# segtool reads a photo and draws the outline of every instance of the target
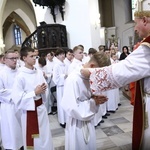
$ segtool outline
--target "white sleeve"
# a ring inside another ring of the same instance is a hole
[[[145,46],[139,46],[139,48],[130,54],[126,59],[119,62],[110,66],[106,67],[93,69],[89,69],[91,73],[90,78],[91,87],[93,94],[99,93],[103,91],[109,90],[114,88],[118,88],[123,86],[131,82],[136,81],[143,78],[150,76],[150,64],[149,60],[150,56],[150,51],[149,47]]]
[[[17,108],[17,109],[30,110],[35,110],[35,101],[34,103],[35,92],[33,91],[28,92],[24,90],[23,86],[24,82],[18,77],[16,77],[13,87],[12,94],[12,99],[15,104]]]
[[[5,88],[3,84],[3,78],[2,80],[3,76],[1,74],[0,77],[0,102],[4,102],[9,103],[11,100],[11,95],[12,89]]]
[[[55,65],[53,72],[53,79],[54,83],[58,86],[60,86],[64,85],[65,79],[65,73],[62,73],[61,71],[61,67],[60,69],[59,65]]]
[[[61,103],[61,105],[64,110],[67,114],[67,115],[72,117],[73,118],[84,121],[88,121],[94,118],[94,116],[97,110],[97,107],[94,100],[90,98],[90,97],[85,100],[81,100],[78,98],[82,96],[79,95],[84,93],[81,93],[79,86],[77,82],[73,80],[71,81],[67,80],[69,79],[67,77],[64,88],[63,97]]]

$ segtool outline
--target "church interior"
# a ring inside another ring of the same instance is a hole
[[[7,50],[13,48],[20,50],[21,47],[28,46],[39,50],[39,54],[45,53],[49,51],[54,50],[58,47],[65,49],[63,50],[71,49],[75,46],[80,44],[84,46],[84,52],[87,53],[89,48],[94,48],[98,50],[99,45],[103,45],[108,48],[113,44],[117,45],[119,51],[122,52],[122,47],[127,46],[132,51],[134,46],[139,40],[134,31],[134,19],[133,15],[135,10],[135,6],[136,0],[58,0],[58,4],[51,6],[47,0],[41,2],[40,0],[1,0],[0,7],[0,54],[4,53]],[[110,116],[102,119],[105,121],[95,128],[96,130],[96,144],[98,150],[131,150],[132,134],[133,107],[130,103],[130,92],[121,88],[120,91],[120,100],[121,106],[113,113],[109,112]],[[55,150],[65,150],[65,129],[60,126],[57,120],[57,114],[49,115],[50,126]]]

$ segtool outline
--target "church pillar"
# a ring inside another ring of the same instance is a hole
[[[2,25],[3,21],[3,16],[2,18],[3,15],[4,7],[6,3],[6,0],[1,0],[0,5],[0,54],[4,52],[4,49],[5,45],[3,39],[3,23]]]
[[[67,28],[68,34],[69,32],[68,39],[71,40],[67,43],[69,43],[69,47],[73,48],[75,46],[81,44],[85,47],[85,51],[88,51],[89,48],[93,47],[97,49],[100,44],[100,25],[98,5],[98,1],[96,0],[80,0],[72,1],[74,0],[69,0],[67,1],[68,5],[66,8],[65,16],[66,18],[65,23]]]

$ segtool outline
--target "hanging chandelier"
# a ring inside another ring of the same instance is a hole
[[[54,22],[56,23],[56,19],[57,11],[58,9],[61,14],[62,19],[64,22],[64,15],[65,11],[64,10],[65,4],[65,0],[33,0],[34,4],[35,2],[35,6],[38,5],[43,6],[43,8],[46,7],[50,8],[51,13],[53,17]]]

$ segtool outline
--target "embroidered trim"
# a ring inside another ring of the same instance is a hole
[[[32,146],[27,146],[27,150],[34,150],[34,147]]]
[[[115,80],[114,79],[112,73],[112,66],[108,66],[110,67],[98,68],[100,69],[96,68],[91,74],[90,79],[91,89],[92,93],[97,94],[99,94],[104,91],[116,88],[120,87],[119,86]]]
[[[142,42],[144,43],[141,43],[141,45],[144,45],[149,47],[150,49],[150,43],[146,42]]]
[[[39,134],[32,134],[32,138],[39,138]]]

